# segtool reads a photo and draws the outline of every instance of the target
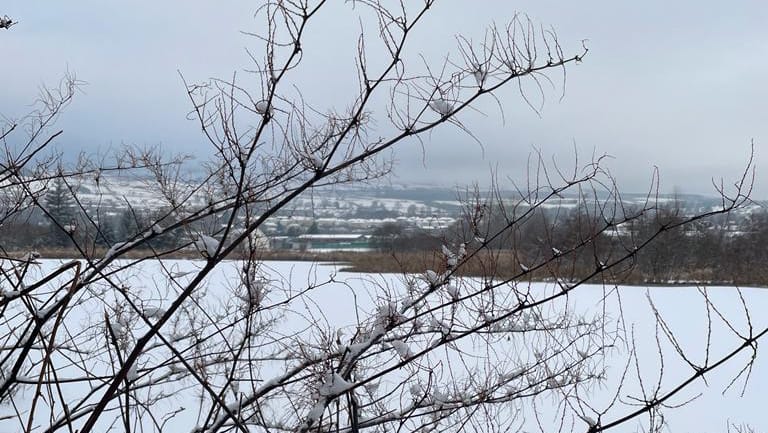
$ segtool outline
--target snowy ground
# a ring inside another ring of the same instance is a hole
[[[694,361],[702,361],[708,354],[712,360],[740,345],[727,325],[718,316],[726,317],[738,332],[749,328],[738,291],[731,287],[708,287],[708,296],[718,310],[709,309],[713,325],[708,328],[706,302],[697,287],[622,287],[616,290],[599,286],[583,286],[561,306],[579,315],[605,314],[615,320],[623,317],[627,339],[635,339],[639,363],[639,375],[633,364],[618,397],[621,402],[602,421],[611,421],[628,410],[633,401],[630,396],[639,394],[640,378],[646,389],[659,381],[659,372],[663,370],[662,389],[666,391],[690,375],[691,371],[662,334],[657,347],[659,323],[655,319],[649,300],[653,302],[668,328],[674,331],[676,341],[691,354]],[[264,269],[272,285],[282,288],[282,296],[294,295],[314,282],[333,281],[320,287],[296,304],[300,311],[290,312],[281,318],[277,329],[286,335],[301,331],[321,333],[341,329],[348,333],[359,325],[359,318],[373,311],[384,293],[403,291],[400,277],[339,273],[333,264],[313,265],[306,262],[267,262]],[[764,413],[764,390],[768,388],[768,368],[764,356],[758,356],[749,375],[748,385],[743,389],[745,375],[740,376],[728,391],[722,392],[746,364],[750,354],[745,352],[714,373],[670,401],[668,405],[676,405],[695,398],[689,405],[664,412],[671,432],[726,432],[728,423],[749,424],[758,431],[768,431],[768,418]],[[149,351],[145,360],[140,358],[137,382],[148,384],[141,392],[149,392],[159,385],[174,395],[157,403],[179,413],[164,425],[163,431],[189,431],[201,422],[197,393],[190,378],[162,377],[142,373],[142,366],[162,362]],[[174,287],[168,287],[160,263],[144,263],[127,275],[120,276],[133,293],[140,294],[140,302],[145,309],[166,307],[172,299],[168,294]],[[107,291],[87,299],[67,317],[68,332],[104,333],[104,313],[116,314],[109,309],[114,299]],[[235,263],[225,263],[209,280],[198,301],[213,314],[221,310],[218,306],[230,303],[237,279]],[[608,377],[600,386],[593,387],[584,400],[595,408],[605,407],[615,397],[616,386],[628,360],[626,350],[616,349],[603,361]],[[757,332],[768,325],[768,291],[757,288],[744,288],[742,292],[752,325]],[[7,404],[0,406],[0,433],[24,430],[16,421],[4,418],[17,410],[24,413],[34,394],[33,389],[27,385],[15,397],[15,408]],[[162,268],[179,279],[191,278],[204,263],[200,261],[164,261]],[[560,426],[552,411],[558,401],[553,397],[539,402],[540,421],[545,431],[556,431]],[[81,347],[77,349],[97,354],[88,367],[108,374],[110,369],[105,348]],[[80,396],[96,385],[92,382],[73,382],[63,388],[64,395]],[[62,378],[83,376],[83,372],[59,359],[62,365],[58,371]],[[647,416],[615,429],[626,432],[641,431],[640,424],[647,425]],[[531,408],[524,408],[526,430],[537,431]],[[182,322],[164,327],[164,334],[171,339],[181,332]],[[49,410],[38,408],[35,425],[48,425]],[[547,292],[552,288],[544,283],[533,283],[530,292]],[[55,268],[60,261],[43,261],[41,272]],[[587,431],[586,424],[573,424],[574,431]],[[499,350],[526,350],[512,344]],[[95,431],[107,431],[111,426],[101,423]],[[142,324],[127,323],[139,333]],[[608,295],[605,311],[599,301]],[[271,374],[268,366],[260,372],[266,377]],[[709,335],[711,343],[708,351],[704,350]],[[664,354],[662,370],[658,354]],[[142,421],[149,427],[152,421],[146,419]],[[122,432],[119,422],[114,429]]]

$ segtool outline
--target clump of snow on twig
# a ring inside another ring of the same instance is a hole
[[[259,100],[255,105],[255,109],[258,114],[263,115],[268,114],[271,118],[274,114],[274,109],[269,103],[267,100]]]
[[[427,270],[423,275],[423,279],[429,284],[434,287],[442,285],[445,281],[445,274],[439,274],[432,270]]]
[[[429,107],[433,110],[439,114],[444,117],[448,116],[454,109],[453,104],[449,103],[449,102],[442,98],[438,98],[429,102]]]
[[[412,356],[412,352],[407,344],[400,340],[393,340],[390,344],[393,349],[397,352],[400,357],[404,359],[408,358]]]
[[[473,63],[472,66],[472,74],[476,81],[478,87],[482,88],[486,80],[488,71],[481,64]]]
[[[460,292],[459,288],[455,285],[451,284],[449,284],[445,286],[446,292],[449,296],[451,300],[458,300],[460,297]]]
[[[166,311],[164,309],[157,307],[153,307],[149,306],[151,307],[144,307],[142,310],[144,317],[148,318],[152,318],[159,319],[164,315]]]
[[[344,379],[338,372],[332,372],[327,374],[326,373],[326,378],[319,388],[317,393],[322,397],[327,397],[336,396],[343,393],[352,387],[353,384]]]
[[[110,321],[109,320],[108,325],[112,333],[114,334],[115,338],[119,340],[127,334],[127,331],[125,326],[120,323],[116,321]]]
[[[135,381],[138,377],[138,369],[137,364],[135,361],[130,367],[126,375],[126,379],[130,382],[131,382]]]
[[[6,15],[0,17],[0,29],[8,29],[15,24],[16,24],[11,18]]]
[[[195,240],[194,245],[201,255],[205,258],[210,258],[214,257],[219,247],[219,241],[212,237],[207,235],[202,234]]]
[[[2,297],[5,301],[9,301],[10,300],[18,297],[21,296],[21,292],[17,290],[8,290],[1,288],[0,289],[0,297]]]

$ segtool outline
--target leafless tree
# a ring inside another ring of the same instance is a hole
[[[357,94],[343,111],[309,105],[290,78],[302,65],[304,42],[326,1],[267,1],[255,14],[260,21],[248,77],[186,84],[193,115],[216,154],[201,180],[184,174],[184,157],[165,158],[155,149],[124,148],[113,160],[81,158],[75,165],[64,165],[56,154],[42,154],[59,133],[49,131],[54,119],[76,93],[77,79],[67,77],[57,91],[44,91],[39,109],[26,118],[7,122],[0,134],[5,149],[0,164],[3,222],[25,217],[31,208],[42,213],[72,241],[73,261],[40,261],[40,254],[4,251],[0,269],[0,401],[5,409],[1,421],[20,431],[216,431],[515,431],[521,429],[603,431],[645,416],[647,429],[657,431],[682,392],[743,352],[752,354],[735,380],[748,377],[764,329],[753,327],[746,301],[742,317],[728,317],[702,287],[699,294],[707,320],[706,344],[694,348],[679,340],[659,307],[650,299],[661,363],[683,360],[690,374],[677,381],[643,367],[635,348],[633,330],[618,317],[579,314],[570,303],[593,283],[604,281],[599,305],[621,304],[623,289],[611,284],[630,271],[638,253],[671,231],[713,215],[727,213],[749,201],[752,163],[730,188],[720,187],[722,206],[707,212],[665,221],[652,232],[630,237],[609,253],[592,249],[599,236],[615,235],[634,220],[658,211],[657,183],[639,208],[628,209],[600,158],[578,165],[570,173],[532,157],[526,184],[511,198],[495,188],[496,195],[467,194],[462,237],[443,246],[434,267],[415,274],[370,279],[351,289],[340,307],[354,313],[355,323],[340,327],[318,304],[333,280],[275,274],[262,259],[264,244],[257,235],[264,222],[311,189],[381,178],[392,169],[387,151],[418,141],[436,128],[451,128],[474,138],[462,115],[507,87],[518,88],[522,102],[537,108],[530,84],[544,95],[550,74],[563,74],[567,65],[582,61],[587,49],[566,56],[554,32],[519,14],[504,26],[491,26],[480,43],[459,36],[457,53],[439,65],[414,63],[410,48],[412,33],[436,5],[436,0],[393,3],[359,0],[347,4],[377,29],[357,39]],[[572,237],[541,239],[548,248],[534,255],[513,249],[511,259],[492,246],[501,238],[516,239],[524,222],[572,191],[591,216]],[[164,211],[148,221],[138,217],[137,203],[124,203],[137,230],[103,249],[105,207],[97,205],[109,194],[109,171],[146,179]],[[52,181],[69,190],[79,211],[76,220],[60,221],[43,197]],[[710,350],[712,328],[726,326],[734,346],[720,355]],[[617,375],[612,400],[591,402],[588,390],[607,382],[609,373]],[[610,356],[620,350],[629,355],[623,369],[605,369]],[[572,259],[592,251],[588,271],[573,272]],[[191,249],[199,260],[179,263],[167,259]],[[461,270],[480,260],[481,276],[464,278]],[[370,38],[377,40],[383,51],[368,51]]]

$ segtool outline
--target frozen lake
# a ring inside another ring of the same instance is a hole
[[[740,345],[735,333],[759,332],[768,325],[768,291],[757,288],[707,287],[705,299],[703,287],[620,287],[584,285],[532,315],[531,322],[561,328],[561,316],[573,318],[573,328],[599,322],[571,345],[563,339],[567,326],[554,332],[511,326],[506,338],[462,339],[424,357],[424,370],[395,369],[377,379],[378,393],[391,390],[388,403],[408,406],[418,388],[439,390],[450,398],[471,399],[475,388],[490,385],[473,381],[474,377],[497,377],[505,367],[523,366],[531,371],[551,361],[554,379],[566,381],[565,375],[554,371],[568,359],[592,347],[600,349],[584,361],[574,360],[590,379],[577,387],[540,385],[538,398],[521,398],[494,413],[515,413],[508,427],[530,431],[588,431],[580,413],[608,423],[632,411],[641,395],[659,385],[663,394],[694,373],[688,363],[711,363]],[[227,404],[235,404],[260,390],[271,378],[284,374],[297,360],[355,346],[387,303],[397,299],[399,309],[423,279],[392,275],[381,276],[338,272],[337,265],[300,262],[264,262],[259,274],[266,288],[259,299],[262,310],[247,324],[254,333],[247,347],[252,365],[235,368],[223,361],[244,330],[244,322],[231,319],[243,312],[238,262],[225,262],[207,278],[177,316],[162,328],[162,335],[192,360],[199,360],[200,373],[215,388],[227,375],[234,376],[239,387],[221,393]],[[100,397],[115,368],[115,347],[111,347],[107,322],[111,323],[113,333],[124,340],[119,345],[125,354],[147,328],[140,311],[152,322],[154,314],[161,314],[206,262],[187,260],[170,260],[162,262],[148,262],[109,276],[112,286],[103,282],[76,297],[57,334],[62,346],[52,359],[62,387],[43,387],[36,405],[33,430],[42,431],[63,417],[60,400],[67,401],[71,414],[83,414],[75,426],[85,420],[89,406]],[[750,370],[742,372],[753,353],[747,350],[667,402],[672,407],[693,399],[687,406],[662,411],[669,431],[722,432],[731,424],[747,424],[759,431],[768,431],[763,392],[768,386],[768,366],[759,353]],[[132,373],[134,405],[151,404],[154,414],[174,413],[166,419],[154,419],[147,413],[130,418],[134,430],[142,425],[149,431],[190,431],[205,422],[210,410],[202,400],[200,386],[159,342],[153,340],[138,360],[138,369]],[[25,431],[29,408],[35,394],[33,385],[23,385],[14,396],[12,405],[6,400],[0,407],[0,432]],[[367,373],[387,368],[399,360],[397,353],[415,353],[433,340],[401,337],[369,349],[377,353]],[[429,314],[433,323],[452,321],[450,332],[456,335],[471,327],[484,295],[460,301],[474,306],[469,310],[448,306]],[[286,390],[260,408],[267,415],[279,421],[274,430],[297,425],[312,407],[311,403],[285,412]],[[520,282],[515,286],[499,287],[493,296],[520,292],[536,300],[558,292],[552,284]],[[123,431],[120,405],[114,400],[95,431]],[[17,335],[22,315],[19,302],[5,312],[2,336]],[[466,279],[455,283],[457,293],[435,294],[434,306],[453,296],[466,296],[481,283]],[[611,430],[634,433],[650,423],[647,414]],[[40,373],[39,364],[27,363],[21,373],[22,381],[36,383]],[[62,263],[51,259],[30,272],[30,282]],[[494,392],[519,392],[524,386],[512,381]],[[467,425],[463,430],[479,430],[481,425]],[[52,294],[41,289],[40,302]],[[20,412],[23,425],[13,415]],[[210,413],[212,420],[222,414]]]

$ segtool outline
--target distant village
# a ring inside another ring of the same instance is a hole
[[[459,188],[385,185],[314,190],[293,201],[292,206],[282,210],[262,224],[257,235],[263,248],[275,251],[367,251],[387,249],[413,250],[433,248],[444,240],[455,238],[461,229],[466,200],[471,194]],[[169,199],[150,182],[142,179],[102,178],[99,183],[87,178],[77,185],[48,185],[41,201],[56,220],[73,222],[52,232],[47,218],[38,210],[31,209],[20,226],[0,227],[6,248],[54,248],[67,246],[66,236],[59,232],[87,226],[86,219],[99,222],[99,233],[79,233],[93,238],[95,243],[107,248],[114,243],[127,240],[158,220],[172,220],[174,216],[166,211]],[[740,236],[756,230],[767,217],[762,204],[754,203],[735,212],[724,219],[707,220],[686,228],[691,237],[708,231],[728,236]],[[717,207],[718,199],[689,195],[685,196],[661,196],[654,199],[655,205],[681,216],[706,212]],[[571,214],[590,204],[576,197],[562,196],[548,201],[537,211],[554,222],[558,219],[566,221]],[[198,225],[166,237],[167,246],[189,247],[197,232],[215,236],[224,221],[205,220]],[[186,211],[205,206],[215,197],[215,193],[198,192],[188,200]],[[647,207],[650,201],[648,195],[626,195],[621,204],[628,209]],[[606,236],[629,236],[638,228],[625,224],[606,232]],[[531,226],[525,230],[538,239],[546,235],[535,231],[542,229]],[[514,203],[516,197],[511,193],[509,203]]]

